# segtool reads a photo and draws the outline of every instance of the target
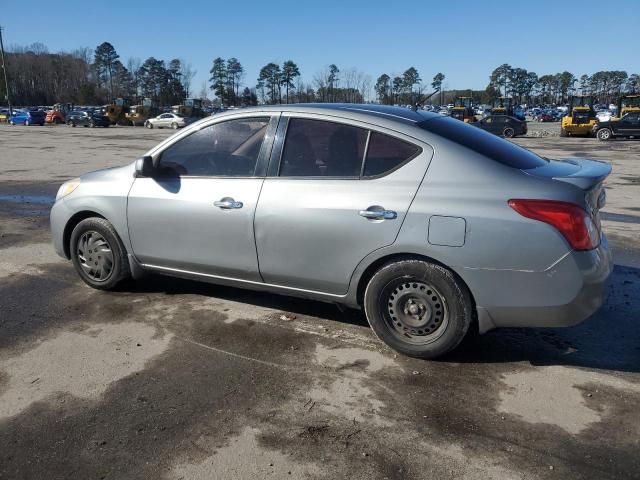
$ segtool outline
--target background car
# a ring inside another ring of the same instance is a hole
[[[13,109],[13,115],[9,119],[9,123],[12,125],[38,125],[43,126],[45,122],[45,112],[40,110],[31,110],[29,109],[17,110]]]
[[[102,115],[99,111],[87,110],[80,111],[80,110],[71,111],[67,116],[67,124],[72,127],[80,126],[89,127],[109,127],[111,123],[108,117]]]
[[[609,121],[597,122],[593,129],[596,136],[599,140],[604,141],[619,137],[636,138],[640,138],[640,112],[631,112],[626,114],[621,119],[610,119]]]
[[[517,118],[505,115],[490,115],[476,122],[470,124],[472,125],[499,136],[510,138],[521,135],[525,135],[527,132],[527,126],[526,122]]]
[[[148,119],[145,123],[145,127],[152,129],[153,128],[171,128],[176,129],[184,127],[191,123],[190,119],[179,114],[173,113],[162,113],[156,117]]]

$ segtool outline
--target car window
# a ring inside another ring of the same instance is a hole
[[[532,152],[509,141],[498,138],[484,130],[469,125],[454,119],[440,117],[418,123],[418,126],[425,130],[454,142],[504,165],[520,169],[530,169],[546,165],[548,161]]]
[[[185,176],[229,176],[236,177],[253,176],[260,151],[269,121],[269,117],[243,118],[214,124],[197,131],[173,144],[161,153],[159,165],[160,171],[164,173]]]
[[[291,118],[289,122],[280,165],[279,176],[290,177],[359,177],[361,170],[368,131],[358,127],[327,121],[296,118]]]
[[[376,132],[371,132],[365,163],[363,175],[364,177],[376,176],[388,173],[397,168],[404,163],[413,158],[421,151],[420,147],[388,135],[383,134]]]
[[[162,119],[172,118],[171,117],[171,115],[169,114],[163,114],[159,117]]]

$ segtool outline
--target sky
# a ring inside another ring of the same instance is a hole
[[[447,0],[438,2],[399,0],[376,1],[284,0],[272,2],[197,0],[182,1],[112,0],[105,2],[66,0],[7,1],[0,8],[0,26],[4,27],[4,47],[42,42],[53,52],[70,51],[79,47],[95,47],[106,40],[113,44],[126,66],[128,57],[145,59],[151,56],[168,61],[173,58],[185,59],[197,72],[190,89],[197,96],[208,79],[212,61],[216,57],[237,57],[245,68],[244,86],[254,87],[261,67],[270,62],[282,63],[290,59],[298,64],[304,82],[312,82],[315,74],[333,62],[342,70],[354,67],[371,75],[373,82],[380,74],[398,75],[411,66],[417,68],[424,84],[428,86],[437,72],[445,73],[444,89],[485,89],[491,70],[503,63],[533,71],[540,75],[568,70],[578,76],[600,70],[625,70],[630,73],[640,73],[640,0],[617,0],[602,8],[602,1],[584,0],[580,2],[554,0],[471,1]]]

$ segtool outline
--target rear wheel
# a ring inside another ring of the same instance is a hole
[[[611,139],[612,137],[612,133],[610,129],[606,128],[601,128],[603,129],[598,130],[596,135],[599,140],[603,141],[607,141]]]
[[[26,126],[30,126],[31,124],[32,123],[28,120],[25,120],[25,121],[24,125]]]
[[[80,277],[85,283],[93,288],[107,290],[112,289],[119,283],[130,276],[130,272],[125,249],[114,228],[107,220],[100,218],[89,218],[80,222],[74,229],[71,235],[70,244],[71,259]]]
[[[515,132],[513,128],[509,127],[508,127],[504,129],[503,133],[504,137],[508,138],[512,138],[515,136]]]
[[[95,128],[95,125],[93,121],[91,121],[89,125],[90,128]]]
[[[70,126],[74,128],[76,127],[76,123],[73,121],[69,121],[68,125],[69,123],[69,127]]]
[[[378,337],[394,350],[410,356],[422,358],[436,358],[456,348],[465,336],[473,318],[473,308],[471,298],[467,288],[458,281],[452,272],[439,265],[419,260],[405,260],[388,264],[375,273],[367,285],[364,300],[365,313],[372,328]]]
[[[54,120],[54,124],[58,125],[62,123],[63,123],[61,119],[56,117]]]
[[[560,135],[560,137],[567,137],[568,135],[568,133],[566,129],[565,128],[561,128]]]
[[[178,124],[174,122],[171,125],[172,129],[178,129]]]

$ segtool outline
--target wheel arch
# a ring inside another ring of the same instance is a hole
[[[71,259],[70,250],[70,241],[71,235],[75,227],[82,221],[88,218],[96,217],[97,218],[101,218],[108,221],[104,216],[94,211],[88,210],[84,210],[76,213],[71,217],[69,219],[65,225],[63,233],[63,247],[65,256],[67,259]]]

